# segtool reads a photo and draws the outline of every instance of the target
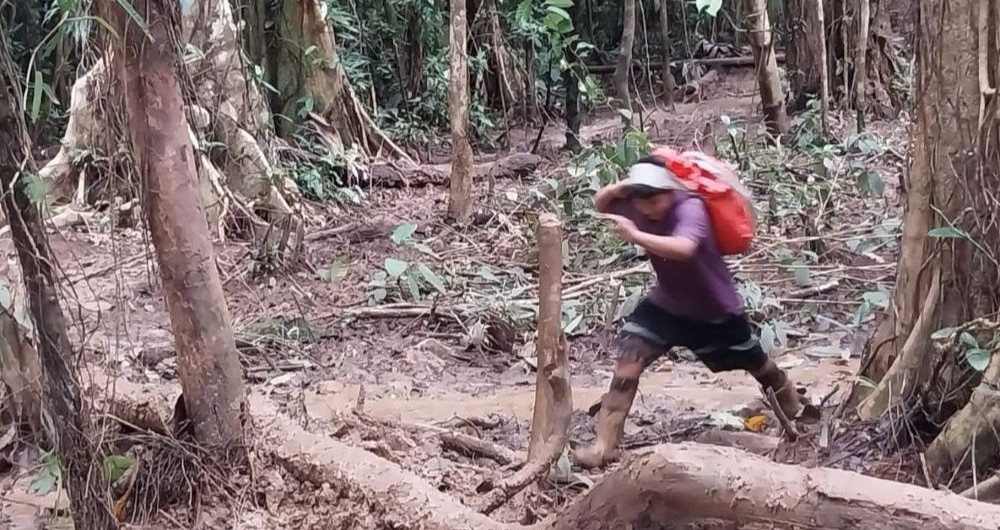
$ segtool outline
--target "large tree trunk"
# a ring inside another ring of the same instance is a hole
[[[660,0],[659,7],[660,33],[662,58],[664,65],[661,73],[662,83],[662,88],[664,92],[664,103],[672,108],[674,105],[674,98],[675,84],[673,74],[670,67],[672,58],[669,25],[669,0]]]
[[[826,2],[825,10],[828,40],[829,67],[833,72],[838,64],[844,65],[841,84],[831,88],[849,104],[862,105],[879,117],[885,118],[893,116],[896,110],[902,108],[909,96],[905,87],[900,81],[901,75],[898,64],[899,54],[890,14],[891,0],[839,0]],[[865,78],[862,83],[857,80],[855,73],[857,68],[864,68]],[[860,11],[867,6],[870,15],[864,20]],[[860,100],[857,91],[864,87],[864,96]],[[865,58],[862,65],[858,55],[863,51]],[[909,3],[914,10],[918,3]],[[868,36],[864,39],[860,38],[863,34]]]
[[[464,223],[468,220],[472,210],[472,171],[473,155],[468,133],[469,123],[469,102],[468,69],[466,53],[467,29],[466,0],[451,0],[450,9],[450,71],[448,101],[452,141],[452,162],[448,209],[448,218]]]
[[[204,212],[200,202],[194,153],[188,132],[180,86],[174,68],[174,59],[177,55],[175,4],[154,0],[135,6],[147,20],[151,40],[146,40],[141,32],[127,28],[129,18],[118,16],[119,34],[127,36],[121,62],[128,127],[131,132],[134,155],[145,185],[145,212],[159,267],[165,299],[175,339],[185,410],[198,440],[211,447],[242,441],[242,410],[244,395],[241,369]]]
[[[213,153],[222,153],[214,163],[207,150],[197,146],[198,166],[206,212],[214,228],[221,233],[224,217],[238,213],[257,224],[263,224],[250,209],[254,208],[272,222],[286,221],[293,213],[292,200],[298,191],[290,180],[274,182],[271,116],[256,83],[247,78],[232,12],[227,0],[197,0],[182,18],[180,34],[185,42],[202,53],[186,60],[188,113],[192,116],[190,133],[194,141],[207,136],[223,144],[224,149],[213,149]],[[105,59],[100,60],[74,83],[67,126],[59,153],[39,172],[54,193],[54,200],[69,200],[81,180],[89,189],[104,190],[91,180],[95,177],[129,184],[122,194],[126,196],[139,186],[134,181],[134,163],[119,151],[119,138],[129,134],[123,127],[122,92]],[[97,160],[107,160],[95,171],[86,171],[89,157],[77,158],[80,153],[92,153]],[[111,199],[106,195],[87,197],[91,201]]]
[[[279,122],[283,135],[290,137],[298,121],[314,116],[320,117],[315,124],[320,128],[331,149],[341,152],[353,146],[372,156],[384,153],[411,162],[408,156],[377,127],[362,104],[346,76],[340,61],[333,29],[327,21],[324,6],[316,0],[281,0],[278,12],[274,13],[276,29],[274,52],[271,69],[274,73],[274,85],[278,91],[278,105],[286,119]]]
[[[927,453],[930,469],[940,472],[958,464],[985,466],[995,461],[1000,451],[996,434],[999,401],[985,394],[1000,386],[1000,373],[995,358],[974,395],[972,389],[981,381],[964,361],[965,341],[954,339],[932,344],[931,335],[938,329],[959,326],[978,316],[995,314],[1000,307],[1000,267],[994,251],[1000,244],[998,213],[990,191],[1000,187],[1000,165],[995,132],[997,99],[993,89],[1000,73],[996,48],[997,6],[977,0],[930,0],[913,5],[919,15],[916,78],[917,101],[914,151],[910,172],[902,244],[893,302],[870,341],[863,375],[879,382],[871,393],[858,385],[853,399],[862,399],[857,411],[865,418],[878,417],[892,407],[909,405],[919,395],[931,423],[940,425],[962,406],[966,409],[953,417]],[[993,333],[974,323],[968,326],[968,334],[986,345]],[[972,458],[961,458],[975,440]]]
[[[907,98],[906,90],[898,80],[899,74],[897,66],[898,54],[889,12],[890,3],[883,0],[836,0],[824,2],[822,27],[817,23],[816,2],[805,0],[787,0],[785,6],[789,37],[786,49],[790,86],[790,107],[801,111],[809,100],[820,96],[822,85],[821,74],[825,68],[828,77],[827,90],[846,104],[856,103],[858,107],[866,107],[869,100],[877,102],[876,115],[888,118]],[[821,44],[825,37],[828,60],[822,61]],[[859,79],[853,74],[856,69],[866,72],[866,77]]]
[[[613,78],[615,93],[620,102],[622,108],[631,109],[630,88],[630,82],[636,27],[636,0],[623,0],[623,26],[621,42],[616,67]]]
[[[825,28],[818,24],[817,10],[818,4],[812,0],[787,0],[785,4],[787,29],[790,37],[786,46],[786,60],[790,89],[790,103],[793,109],[799,110],[804,109],[808,100],[819,96],[822,88],[822,71],[828,68],[823,56],[822,51],[825,46]]]
[[[772,135],[780,135],[788,132],[789,122],[785,109],[780,77],[774,47],[773,33],[771,29],[765,0],[743,0],[746,17],[745,26],[751,35],[751,45],[755,63],[762,109],[766,126]]]
[[[21,106],[21,93],[9,60],[6,21],[0,18],[0,184],[3,207],[10,225],[11,234],[21,267],[22,277],[39,343],[39,353],[45,385],[44,400],[54,431],[55,443],[62,467],[75,527],[98,530],[113,529],[116,525],[111,513],[107,486],[102,480],[102,468],[94,441],[96,437],[82,400],[72,349],[66,331],[66,324],[57,294],[54,267],[39,213],[39,206],[31,202],[25,190],[27,179],[35,170]]]

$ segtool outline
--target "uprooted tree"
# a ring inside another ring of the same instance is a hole
[[[916,77],[915,147],[908,177],[907,204],[893,301],[868,345],[861,375],[876,386],[858,385],[853,396],[862,418],[876,418],[892,410],[936,435],[926,453],[927,463],[935,479],[955,467],[994,465],[1000,453],[1000,440],[994,431],[1000,419],[1000,402],[995,398],[1000,385],[1000,362],[991,358],[999,326],[994,319],[1000,307],[999,260],[996,251],[1000,242],[997,202],[992,191],[1000,187],[1000,157],[998,153],[996,84],[1000,78],[997,51],[992,37],[997,31],[1000,13],[996,4],[971,0],[951,1],[935,0],[913,5],[919,14]]]
[[[0,187],[0,194],[21,268],[21,272],[32,320],[39,340],[38,351],[44,383],[44,407],[51,421],[55,448],[60,459],[67,486],[75,527],[102,530],[116,527],[111,511],[107,488],[100,479],[103,475],[94,436],[94,429],[82,396],[73,351],[66,330],[66,323],[57,292],[55,270],[39,212],[39,205],[32,201],[27,190],[34,168],[30,141],[25,127],[21,102],[22,94],[9,59],[6,20],[0,19]]]
[[[198,440],[208,446],[217,447],[239,442],[243,439],[242,415],[244,395],[241,367],[238,360],[232,327],[198,190],[196,159],[183,109],[182,96],[174,65],[179,43],[176,38],[179,14],[173,2],[152,1],[135,7],[149,29],[146,35],[121,8],[107,6],[105,12],[123,38],[121,51],[113,54],[118,62],[114,66],[122,80],[128,128],[143,190],[143,207],[156,254],[167,308],[170,315],[183,391],[183,409]]]

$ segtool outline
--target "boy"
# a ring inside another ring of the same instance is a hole
[[[717,248],[706,208],[700,197],[692,193],[656,158],[646,157],[631,167],[627,179],[601,189],[594,198],[596,210],[615,223],[614,232],[624,240],[642,247],[651,260],[658,282],[627,320],[618,341],[619,357],[609,391],[602,398],[597,427],[597,438],[593,445],[576,451],[575,460],[583,468],[601,467],[615,458],[627,415],[631,407],[642,371],[671,348],[677,346],[688,348],[713,372],[746,370],[765,388],[772,388],[782,409],[791,420],[802,412],[803,404],[793,384],[767,355],[753,335],[732,277]]]

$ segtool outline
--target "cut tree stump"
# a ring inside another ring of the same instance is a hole
[[[537,335],[538,366],[534,407],[527,462],[524,467],[512,476],[495,484],[487,484],[482,490],[492,487],[480,511],[488,515],[528,485],[543,478],[566,446],[568,430],[572,415],[572,395],[566,348],[564,344],[561,325],[562,277],[562,229],[560,220],[551,213],[540,214],[538,230],[539,290],[539,305]]]

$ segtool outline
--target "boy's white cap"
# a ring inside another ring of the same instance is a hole
[[[674,190],[685,189],[685,187],[672,172],[662,166],[653,163],[645,162],[639,162],[630,167],[627,178],[622,182],[627,186],[631,186],[644,187],[663,190]]]

